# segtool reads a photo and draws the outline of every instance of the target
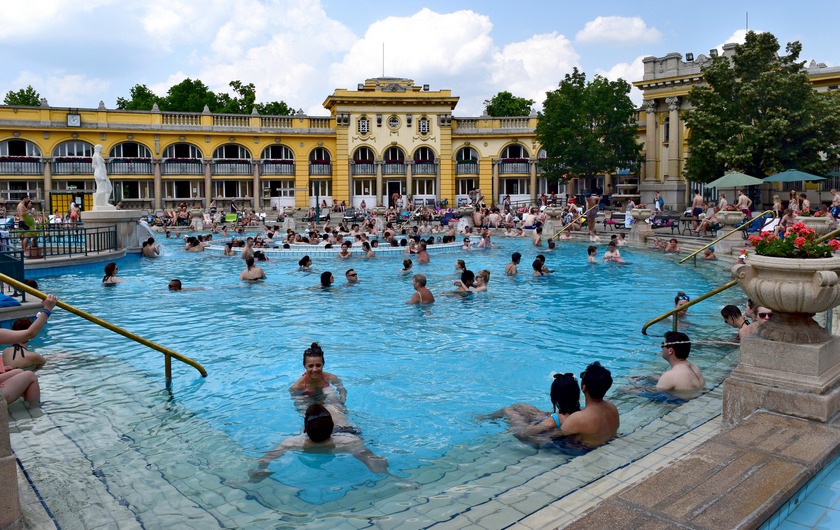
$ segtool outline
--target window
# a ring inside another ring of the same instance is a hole
[[[331,156],[328,150],[321,147],[319,147],[312,150],[309,157],[309,161],[315,163],[329,163],[331,160]]]
[[[290,148],[284,145],[276,144],[265,148],[262,153],[262,159],[267,160],[294,161],[294,153]]]
[[[457,152],[456,157],[456,162],[476,162],[479,160],[479,156],[477,152],[474,148],[468,147],[463,147]]]
[[[92,157],[93,146],[87,142],[76,140],[72,140],[63,142],[56,147],[53,152],[53,157]]]
[[[414,189],[413,191],[414,195],[429,195],[433,196],[436,194],[435,183],[435,179],[427,179],[414,179],[413,184]]]
[[[356,163],[374,163],[374,154],[372,150],[368,147],[362,146],[357,149],[354,154],[353,159]]]
[[[270,195],[273,197],[295,197],[294,180],[272,180],[264,185],[270,189]]]
[[[418,130],[419,134],[424,135],[428,135],[430,131],[430,122],[428,118],[424,116],[418,120]]]
[[[227,144],[219,147],[214,151],[213,156],[214,159],[251,159],[251,154],[245,147],[237,144]]]
[[[123,142],[112,147],[108,156],[111,158],[151,158],[151,152],[149,148],[136,142]]]
[[[234,198],[247,197],[252,196],[251,190],[252,180],[225,180],[221,181],[213,181],[212,197]],[[204,188],[202,183],[195,185],[198,191]]]
[[[414,156],[414,161],[418,163],[429,163],[434,162],[435,158],[434,153],[431,148],[427,147],[420,147],[415,151]]]
[[[321,196],[319,197],[331,196],[331,180],[311,180],[310,183],[310,195],[313,196]]]
[[[525,161],[528,159],[529,155],[526,149],[521,145],[517,144],[513,144],[504,148],[502,152],[501,159],[506,160]]]
[[[457,189],[456,195],[468,195],[470,191],[478,187],[477,183],[477,179],[468,178],[464,179],[459,179],[456,181]]]
[[[353,184],[354,196],[371,196],[375,195],[375,186],[376,182],[375,179],[354,179]]]
[[[369,133],[370,129],[370,120],[366,117],[360,117],[357,122],[358,130],[359,134],[365,135]]]
[[[400,121],[398,117],[394,115],[393,115],[388,118],[388,127],[393,130],[394,130],[398,129],[400,125]]]
[[[529,179],[517,179],[510,178],[502,180],[501,184],[504,194],[516,195],[518,194],[525,195],[530,193],[530,183]]]
[[[670,139],[670,117],[665,117],[662,127],[663,131],[663,143],[668,143]]]
[[[405,160],[405,155],[401,148],[392,146],[385,151],[384,158],[385,163],[398,163],[402,164]]]
[[[204,184],[203,180],[197,180],[193,181],[185,180],[163,181],[164,187],[164,197],[174,199],[187,199],[198,198],[200,192],[203,188]],[[214,196],[221,195],[220,190],[215,186],[221,182],[214,182]]]
[[[162,158],[201,159],[203,156],[201,151],[196,146],[186,143],[178,143],[167,146],[163,151]]]
[[[40,149],[33,143],[25,140],[9,140],[0,142],[0,157],[40,157],[41,155]]]

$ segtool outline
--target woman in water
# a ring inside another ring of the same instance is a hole
[[[325,360],[323,351],[317,343],[313,342],[309,348],[304,351],[303,358],[303,365],[306,371],[289,389],[293,397],[304,396],[308,397],[323,396],[326,390],[334,388],[338,395],[338,401],[343,404],[346,400],[346,391],[340,379],[334,374],[324,371]]]
[[[309,271],[312,264],[312,262],[311,258],[307,255],[305,255],[298,262],[300,271]]]
[[[106,265],[104,270],[105,274],[102,280],[102,284],[107,285],[119,283],[124,281],[116,277],[118,269],[116,263],[111,262]]]
[[[580,386],[572,373],[555,374],[550,391],[550,399],[553,407],[551,413],[541,411],[532,405],[521,403],[512,405],[490,415],[491,418],[506,417],[513,435],[522,441],[541,444],[548,441],[552,432],[559,431],[562,423],[569,415],[580,410]]]

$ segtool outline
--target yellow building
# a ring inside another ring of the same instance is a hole
[[[554,191],[536,169],[540,151],[535,139],[536,116],[505,118],[452,118],[458,99],[448,90],[433,91],[406,78],[369,79],[354,90],[338,89],[323,102],[330,117],[235,115],[149,111],[130,111],[70,108],[0,106],[0,202],[11,208],[26,194],[45,210],[65,213],[71,199],[90,207],[90,196],[95,189],[91,159],[94,146],[101,143],[114,189],[113,201],[126,208],[154,211],[170,209],[181,203],[226,209],[231,202],[260,211],[313,206],[317,200],[353,206],[387,204],[392,194],[408,195],[427,204],[444,202],[452,207],[467,199],[469,191],[479,187],[490,202],[509,194],[513,201],[534,202],[538,194]]]

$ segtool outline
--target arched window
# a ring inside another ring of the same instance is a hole
[[[424,116],[418,120],[418,130],[419,134],[424,135],[428,135],[430,132],[430,122],[428,118]]]
[[[41,151],[37,145],[27,140],[12,139],[0,142],[0,157],[41,157]]]
[[[529,155],[527,151],[524,146],[517,144],[513,144],[504,148],[501,155],[501,158],[506,161],[527,161]]]
[[[167,146],[163,151],[162,157],[165,159],[169,158],[182,159],[201,159],[203,155],[200,149],[192,144],[184,143],[177,143]]]
[[[92,157],[93,149],[93,145],[89,143],[79,140],[70,140],[61,143],[54,148],[52,155],[57,158],[87,158]]]
[[[405,156],[404,152],[401,148],[394,146],[387,148],[383,157],[386,164],[389,163],[397,163],[404,164],[405,160]]]
[[[112,147],[108,156],[113,159],[139,158],[148,159],[152,157],[150,149],[144,145],[136,142],[122,142]]]
[[[357,148],[353,155],[353,159],[357,164],[362,163],[374,163],[374,155],[372,150],[368,147],[363,146],[358,148]]]
[[[473,147],[463,147],[456,152],[456,164],[455,169],[457,175],[477,175],[479,172],[479,154]]]
[[[670,117],[665,117],[662,127],[663,131],[663,141],[664,143],[668,143],[670,139]]]
[[[329,151],[322,147],[317,147],[310,152],[309,159],[309,172],[310,176],[314,175],[319,176],[331,176],[331,155]]]
[[[414,161],[418,163],[427,163],[435,161],[435,155],[432,149],[428,147],[419,147],[414,153]]]
[[[433,150],[425,146],[416,149],[413,156],[415,164],[412,172],[416,175],[436,175],[437,171],[437,167],[435,163],[435,155]],[[424,194],[421,192],[416,192],[416,194]]]
[[[265,160],[282,161],[294,161],[294,152],[287,146],[279,144],[275,144],[265,148],[262,153],[261,158]]]
[[[226,159],[251,160],[251,154],[249,150],[243,146],[236,144],[228,144],[217,147],[213,154],[213,159]]]
[[[370,120],[366,117],[362,117],[358,118],[357,125],[357,129],[360,134],[365,135],[369,133],[370,129]]]

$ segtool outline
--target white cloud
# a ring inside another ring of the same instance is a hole
[[[723,42],[714,47],[722,54],[724,44],[732,43],[737,44],[744,44],[745,42],[747,31],[746,29],[738,29]],[[757,33],[761,33],[761,31],[753,30]]]
[[[630,63],[618,63],[608,70],[597,70],[596,73],[612,81],[616,80],[620,78],[631,84],[631,88],[629,96],[635,105],[640,106],[642,101],[643,96],[642,91],[632,86],[633,82],[641,80],[644,74],[644,65],[642,61],[645,56],[640,56]]]
[[[576,41],[583,43],[649,43],[658,42],[662,36],[661,32],[655,28],[648,28],[644,20],[639,17],[599,16],[593,20],[586,23],[583,29],[576,34]]]
[[[554,89],[566,73],[571,72],[574,67],[579,66],[579,56],[568,39],[563,35],[552,34],[536,35],[525,41],[509,44],[501,52],[494,54],[491,80],[494,87],[511,92],[516,96],[534,100],[538,109],[544,100],[547,91]]]
[[[25,87],[29,84],[38,90],[38,87],[50,87],[49,93],[39,90],[42,97],[46,97],[50,106],[57,107],[79,107],[79,101],[88,101],[92,94],[100,94],[110,89],[110,81],[105,79],[89,78],[83,75],[67,74],[58,74],[45,76],[27,71],[20,73],[13,82],[15,87]],[[106,106],[110,106],[106,101]]]
[[[77,24],[72,19],[84,15],[101,7],[112,3],[116,0],[90,0],[82,3],[70,2],[66,0],[30,0],[26,2],[3,1],[2,9],[4,23],[0,25],[0,41],[38,37],[43,37],[45,33],[57,31],[65,34],[73,30]]]

